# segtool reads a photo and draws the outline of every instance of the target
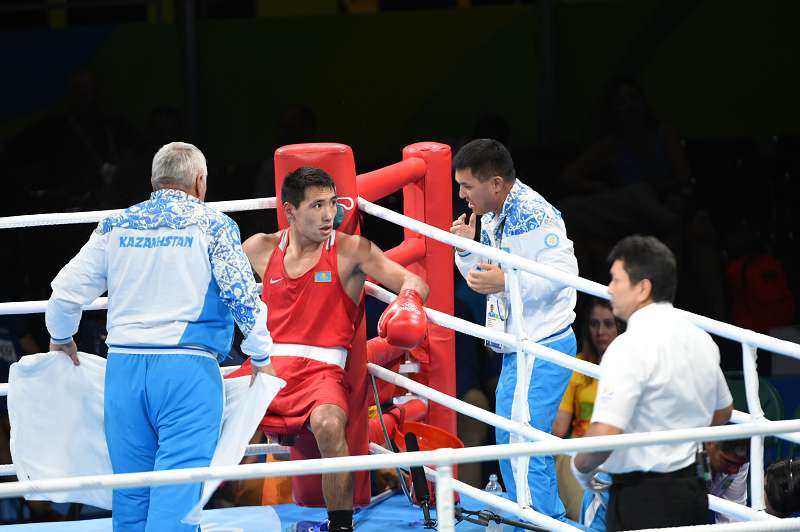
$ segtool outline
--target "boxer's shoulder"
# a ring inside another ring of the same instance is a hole
[[[345,258],[354,263],[358,264],[368,259],[374,245],[370,240],[362,236],[349,234],[337,233],[336,238],[337,243],[336,247],[339,258]]]
[[[252,253],[271,253],[273,249],[277,246],[280,240],[280,233],[273,233],[269,234],[265,233],[258,233],[251,236],[244,241],[242,245],[245,252],[249,255]]]
[[[242,247],[253,269],[260,277],[266,268],[272,253],[279,243],[280,237],[279,233],[268,234],[264,233],[258,233],[251,236],[243,242]]]
[[[368,239],[360,235],[354,235],[346,233],[336,232],[336,246],[339,253],[355,254],[356,253],[368,251],[372,245],[372,242]]]

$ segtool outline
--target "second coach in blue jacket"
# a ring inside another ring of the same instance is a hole
[[[218,361],[226,357],[231,347],[234,320],[243,332],[242,351],[251,356],[255,372],[273,373],[268,358],[273,343],[266,327],[266,307],[261,300],[249,263],[242,250],[238,226],[227,216],[204,204],[207,174],[205,156],[192,144],[173,142],[162,147],[153,158],[151,182],[154,190],[150,199],[102,220],[82,249],[55,277],[45,317],[53,351],[64,351],[79,365],[73,336],[77,330],[83,307],[108,290],[107,339],[109,350],[105,383],[105,433],[114,473],[121,473],[209,466],[216,447],[222,421],[223,389]],[[200,499],[201,483],[113,490],[112,515],[114,531],[186,531],[198,529],[180,521]]]
[[[471,239],[475,236],[476,216],[481,216],[481,242],[571,274],[578,274],[577,262],[560,213],[539,194],[516,178],[513,161],[508,151],[500,142],[490,139],[476,139],[459,149],[453,162],[460,197],[466,201],[473,212],[454,221],[450,232]],[[516,353],[487,342],[488,346],[503,357],[502,368],[496,392],[496,413],[509,419],[527,397],[531,425],[540,430],[550,432],[558,407],[571,375],[571,370],[537,358],[526,390],[523,382],[517,390]],[[577,343],[571,327],[575,319],[576,290],[529,273],[520,272],[523,326],[527,338],[574,357]],[[486,327],[513,334],[517,329],[511,314],[508,279],[503,270],[496,264],[464,251],[457,251],[455,259],[457,267],[472,289],[487,296]],[[527,474],[528,494],[517,494],[511,463],[507,460],[500,460],[501,471],[507,491],[522,504],[557,519],[565,519],[565,509],[558,496],[555,466],[552,456],[530,458]],[[509,432],[496,428],[497,444],[509,443]]]

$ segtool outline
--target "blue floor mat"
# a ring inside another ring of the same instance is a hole
[[[243,507],[209,510],[205,511],[201,525],[203,532],[225,531],[235,530],[243,532],[280,532],[288,525],[299,520],[322,520],[326,518],[325,508],[306,508],[291,504],[268,507]],[[368,508],[359,510],[355,517],[357,532],[384,532],[408,530],[423,530],[422,511],[417,507],[411,507],[403,495],[396,495]],[[95,519],[79,521],[0,526],[3,532],[111,532],[111,519]],[[486,528],[464,521],[455,528],[461,532],[481,532]],[[483,509],[484,505],[462,496],[462,506],[471,509]]]

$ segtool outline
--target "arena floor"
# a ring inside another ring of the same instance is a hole
[[[324,508],[305,508],[291,504],[271,506],[243,507],[209,510],[205,511],[201,528],[203,532],[260,532],[283,531],[286,526],[300,520],[323,520],[326,514]],[[355,516],[356,528],[359,532],[381,532],[409,530],[423,530],[422,513],[419,508],[410,506],[404,495],[396,495],[373,506],[359,511]],[[79,521],[0,526],[4,532],[111,532],[111,519],[94,519]],[[455,527],[459,532],[483,532],[485,527],[463,521]],[[462,496],[461,506],[471,510],[480,510],[485,508],[482,504]]]

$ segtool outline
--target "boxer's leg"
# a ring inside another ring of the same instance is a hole
[[[309,420],[311,430],[315,437],[322,457],[327,458],[345,456],[349,456],[349,452],[345,432],[347,421],[347,414],[341,407],[331,404],[323,404],[313,410]],[[337,517],[341,517],[345,524],[351,524],[352,520],[353,494],[353,474],[349,472],[322,475],[322,488],[332,527],[336,525],[335,521]],[[341,514],[335,513],[343,511],[348,514]],[[349,517],[350,523],[347,523]]]

